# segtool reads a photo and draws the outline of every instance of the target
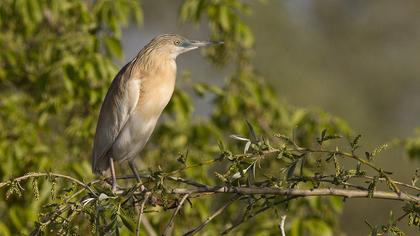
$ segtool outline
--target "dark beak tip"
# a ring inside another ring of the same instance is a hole
[[[209,41],[210,44],[215,45],[222,45],[225,43],[222,41]]]

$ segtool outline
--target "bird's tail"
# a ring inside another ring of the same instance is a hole
[[[95,157],[95,155],[93,155],[92,160],[92,172],[96,175],[103,175],[103,172],[107,171],[110,167],[109,157],[108,155],[104,155],[101,157]]]

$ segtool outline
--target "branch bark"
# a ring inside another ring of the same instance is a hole
[[[171,193],[176,194],[189,195],[199,193],[236,193],[248,195],[255,194],[261,194],[282,195],[303,197],[310,196],[338,196],[350,198],[369,198],[369,190],[359,190],[341,189],[329,188],[307,189],[285,189],[261,187],[239,187],[217,186],[210,186],[198,183],[191,183],[192,181],[174,177],[169,178],[172,180],[186,183],[190,185],[196,186],[196,188],[178,188],[172,189]],[[25,175],[6,182],[0,182],[0,188],[10,185],[14,181],[22,181],[29,178],[50,176],[69,180],[86,189],[95,195],[97,195],[96,191],[89,186],[102,180],[96,180],[88,184],[86,184],[79,180],[69,176],[55,173],[29,173]],[[402,192],[399,193],[387,191],[373,191],[371,198],[403,201],[416,202],[420,202],[420,197]],[[123,191],[117,191],[116,194],[123,194]]]
[[[248,195],[257,194],[266,194],[277,195],[296,196],[300,197],[315,196],[338,196],[350,198],[369,198],[369,191],[361,190],[338,189],[330,188],[308,189],[284,189],[260,187],[238,187],[216,186],[214,187],[201,187],[188,189],[184,188],[180,188],[172,189],[171,193],[176,194],[186,194],[209,193],[236,193]],[[413,195],[408,194],[401,192],[398,194],[394,192],[380,191],[374,191],[370,198],[379,199],[383,199],[403,201],[416,202],[420,202],[420,198]]]

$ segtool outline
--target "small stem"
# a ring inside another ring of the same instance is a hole
[[[91,188],[90,188],[88,184],[86,184],[81,181],[77,179],[66,175],[55,173],[29,173],[22,176],[13,179],[13,181],[20,181],[25,180],[29,178],[40,177],[52,176],[55,177],[69,180],[88,190],[93,194],[96,196],[97,196],[96,192]],[[0,188],[1,188],[10,184],[12,182],[8,181],[6,182],[1,182],[0,184]],[[93,181],[92,184],[97,182],[98,181]]]
[[[397,219],[397,222],[401,221],[401,220],[407,216],[407,215],[411,213],[407,212],[405,213]]]
[[[184,171],[184,170],[196,167],[198,167],[211,164],[219,160],[217,159],[214,159],[206,161],[196,164],[194,164],[187,166],[183,167],[179,169],[168,173],[169,174],[171,175]]]
[[[193,229],[184,234],[184,236],[190,236],[195,234],[201,230],[208,224],[217,216],[221,214],[224,210],[234,202],[242,196],[239,195],[235,195],[235,196],[218,209],[201,224]]]
[[[158,235],[155,231],[153,227],[146,216],[145,216],[142,222],[144,226],[148,236],[156,236]]]
[[[411,185],[401,182],[393,180],[394,183],[398,185],[403,186],[407,188],[410,188],[414,190],[420,191],[420,188],[416,186]],[[372,180],[375,178],[371,176],[360,176],[360,177]],[[378,179],[382,181],[386,179],[383,178],[380,178]],[[354,176],[357,177],[359,176]]]
[[[149,192],[148,191],[145,195],[144,200],[142,202],[139,213],[138,214],[138,218],[136,230],[136,236],[139,236],[140,234],[140,227],[142,222],[142,218],[144,211],[144,209],[145,205],[149,198],[151,193]]]
[[[186,193],[181,200],[178,206],[174,211],[167,225],[164,230],[163,236],[168,236],[173,226],[173,224],[175,217],[178,213],[183,204],[190,194],[191,193]]]
[[[228,233],[246,221],[254,217],[267,210],[272,209],[272,207],[289,201],[298,197],[293,196],[292,197],[288,197],[285,199],[280,200],[273,203],[260,209],[248,217],[243,216],[241,220],[223,231],[220,235],[224,235]]]
[[[205,187],[208,185],[203,184],[190,180],[179,177],[169,176],[165,177],[167,178],[174,181],[179,182],[180,182],[190,185],[198,187]]]
[[[286,215],[282,215],[281,217],[281,221],[279,225],[279,226],[281,233],[282,236],[286,236],[284,227],[285,221],[287,216]]]

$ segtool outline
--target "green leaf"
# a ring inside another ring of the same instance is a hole
[[[289,179],[293,177],[294,175],[294,174],[297,164],[298,161],[295,161],[291,163],[287,169],[287,179]]]
[[[250,122],[246,120],[246,123],[251,136],[251,142],[253,143],[257,143],[258,141],[258,139],[255,132],[253,127],[250,123]]]
[[[389,147],[388,144],[382,144],[380,145],[374,149],[374,150],[371,155],[373,157],[377,155],[388,148]]]
[[[104,37],[104,41],[106,49],[110,55],[120,58],[122,58],[123,55],[122,48],[120,41],[117,38],[113,37]]]
[[[223,30],[228,31],[229,31],[230,27],[229,12],[228,8],[222,5],[219,9],[219,17],[220,24]]]
[[[134,233],[136,229],[136,224],[133,219],[129,216],[128,215],[124,210],[120,210],[120,212],[119,216],[122,221],[122,222],[130,231]]]
[[[350,143],[350,145],[353,151],[354,151],[360,147],[358,144],[362,135],[361,136],[360,134],[356,136]]]
[[[286,235],[289,235],[290,232],[290,236],[299,236],[303,235],[302,228],[302,219],[298,218],[297,218],[293,220],[290,225],[290,229],[289,232],[286,233]]]
[[[341,213],[343,208],[343,201],[342,197],[334,196],[330,197],[329,196],[329,200],[333,210],[338,213]]]
[[[9,230],[7,225],[1,222],[0,223],[0,235],[6,236],[10,236],[12,235]]]
[[[306,220],[303,222],[304,228],[306,228],[310,233],[310,235],[317,236],[332,236],[333,234],[332,228],[323,221],[318,219],[309,219],[311,220]]]

